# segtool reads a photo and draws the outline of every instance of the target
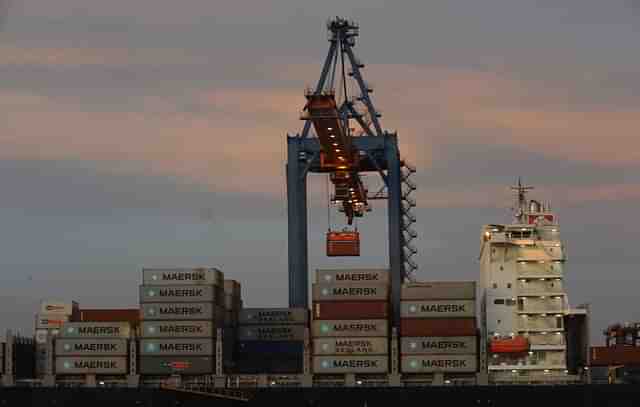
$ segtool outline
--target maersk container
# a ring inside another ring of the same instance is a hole
[[[403,284],[401,288],[401,300],[434,300],[441,299],[445,300],[458,299],[476,299],[476,282],[472,281],[464,282],[449,281],[447,282],[431,282],[409,283]]]
[[[131,338],[131,325],[127,322],[66,322],[61,328],[59,336],[62,338]]]
[[[55,342],[55,354],[58,356],[126,356],[128,353],[128,341],[125,339],[57,339]]]
[[[55,360],[55,375],[97,374],[110,375],[119,375],[128,373],[128,364],[127,357],[68,357],[57,357]]]
[[[389,353],[389,339],[382,337],[371,338],[361,337],[345,338],[317,338],[313,339],[313,355],[384,355]]]
[[[353,301],[347,302],[331,301],[325,302],[314,302],[312,307],[314,319],[319,320],[323,319],[327,320],[354,319],[387,319],[389,316],[389,302],[385,301]]]
[[[400,338],[400,352],[407,355],[412,354],[477,354],[477,338],[474,336],[461,336],[459,337],[404,337]]]
[[[240,353],[262,355],[268,354],[279,355],[302,355],[304,351],[304,341],[240,341],[237,345],[237,352]]]
[[[214,320],[216,306],[212,303],[165,303],[163,304],[141,304],[141,308],[144,320]]]
[[[453,319],[441,318],[424,319],[414,318],[401,318],[400,325],[400,337],[407,337],[438,336],[444,337],[471,336],[476,336],[476,318],[457,318]]]
[[[147,375],[169,375],[173,374],[190,375],[206,375],[215,373],[215,357],[211,356],[200,357],[186,356],[142,356],[139,361],[138,368],[140,374]]]
[[[337,374],[360,373],[366,374],[371,373],[387,373],[389,364],[388,356],[313,356],[313,372],[317,374]]]
[[[387,320],[320,320],[312,322],[312,337],[385,337],[389,336],[389,328]]]
[[[150,356],[180,355],[187,356],[210,356],[215,355],[215,342],[213,338],[201,339],[177,339],[144,339],[140,340],[140,354]]]
[[[401,356],[401,371],[404,373],[433,373],[437,372],[466,373],[472,373],[477,371],[477,355],[412,355],[408,356]]]
[[[215,337],[216,333],[213,321],[190,321],[143,321],[141,325],[141,336],[145,338],[208,338]]]
[[[169,302],[173,303],[202,302],[210,302],[215,303],[217,300],[217,290],[215,286],[209,285],[178,285],[174,286],[166,285],[141,285],[139,288],[139,299],[140,303],[165,303]]]
[[[239,317],[239,325],[261,325],[276,324],[280,325],[287,324],[307,324],[309,319],[309,311],[304,308],[245,308],[240,310]]]
[[[316,269],[316,283],[337,283],[344,284],[355,283],[359,284],[366,283],[389,284],[389,269],[359,269]]]
[[[411,300],[409,301],[401,301],[401,318],[462,318],[475,317],[476,313],[474,300],[439,300],[421,301]]]
[[[36,329],[58,329],[65,323],[69,321],[69,317],[65,315],[59,314],[36,314]]]
[[[389,299],[389,285],[385,284],[374,284],[370,283],[356,284],[337,284],[315,283],[312,286],[312,295],[313,301],[321,302],[328,301],[383,301]]]
[[[223,286],[224,276],[220,270],[213,268],[145,268],[143,271],[143,284],[148,285],[214,285]]]
[[[304,340],[305,332],[305,325],[257,325],[255,326],[240,326],[238,329],[238,341],[299,341]]]

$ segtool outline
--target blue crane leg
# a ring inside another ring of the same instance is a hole
[[[401,201],[401,185],[400,160],[396,134],[385,134],[385,153],[387,164],[388,196],[388,210],[389,256],[391,277],[392,327],[399,327],[400,319],[400,301],[401,285],[404,277],[403,274],[402,233],[401,218],[402,214]]]

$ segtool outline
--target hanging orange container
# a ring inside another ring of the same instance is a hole
[[[340,256],[360,256],[360,245],[359,232],[355,231],[349,232],[345,231],[341,232],[328,231],[326,236],[327,242],[327,256],[331,257]]]
[[[529,343],[528,339],[522,336],[514,336],[513,338],[503,339],[492,339],[490,345],[490,351],[493,353],[526,353],[529,349]]]

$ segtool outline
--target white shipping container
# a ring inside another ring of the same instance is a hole
[[[77,312],[79,308],[78,302],[70,301],[72,302],[64,301],[47,300],[41,301],[40,308],[40,314],[71,316],[75,311]]]
[[[160,303],[199,302],[216,302],[218,290],[212,285],[177,285],[173,286],[167,285],[141,285],[139,288],[139,297],[140,303]]]
[[[55,360],[55,375],[95,374],[114,375],[126,374],[128,371],[128,364],[127,357],[57,357]]]
[[[213,268],[143,268],[143,284],[148,285],[214,285],[223,286],[224,276],[220,270]]]
[[[216,306],[212,303],[166,303],[162,304],[141,304],[143,320],[214,320]]]
[[[314,301],[374,301],[387,300],[389,297],[389,285],[385,284],[373,284],[369,283],[357,284],[336,284],[314,283],[312,286]]]
[[[348,356],[344,357],[336,356],[313,356],[313,372],[317,374],[336,374],[359,373],[388,373],[388,356]]]
[[[69,316],[64,315],[60,314],[37,314],[35,324],[37,329],[58,329],[62,327],[64,323],[68,322]]]
[[[194,338],[203,337],[210,338],[216,336],[213,321],[190,321],[143,321],[141,324],[141,336],[145,338]]]
[[[148,356],[157,355],[157,356],[170,355],[197,356],[210,356],[215,355],[215,341],[213,338],[201,339],[187,339],[177,338],[175,339],[142,339],[140,342],[140,354]]]
[[[55,356],[128,356],[128,341],[125,339],[57,339],[55,342]]]
[[[401,354],[477,354],[477,338],[474,336],[463,336],[461,337],[404,337],[400,338],[400,350]]]
[[[404,373],[432,373],[436,372],[469,373],[477,372],[477,355],[412,355],[410,356],[401,356],[401,371]]]
[[[127,322],[66,322],[61,328],[59,336],[63,338],[131,338],[131,325]]]
[[[385,337],[389,336],[388,320],[315,320],[312,324],[312,337]]]
[[[316,283],[339,283],[343,284],[354,283],[360,284],[365,283],[389,284],[389,269],[316,269]]]
[[[317,338],[313,339],[313,355],[384,355],[389,353],[389,339],[385,337],[375,337],[373,338],[359,337],[353,338]]]
[[[401,301],[401,318],[472,318],[476,316],[475,304],[475,300],[432,300],[430,301]]]

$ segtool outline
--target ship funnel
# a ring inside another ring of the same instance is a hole
[[[529,204],[529,212],[532,213],[537,213],[541,212],[541,206],[540,202],[533,200],[531,200]]]

